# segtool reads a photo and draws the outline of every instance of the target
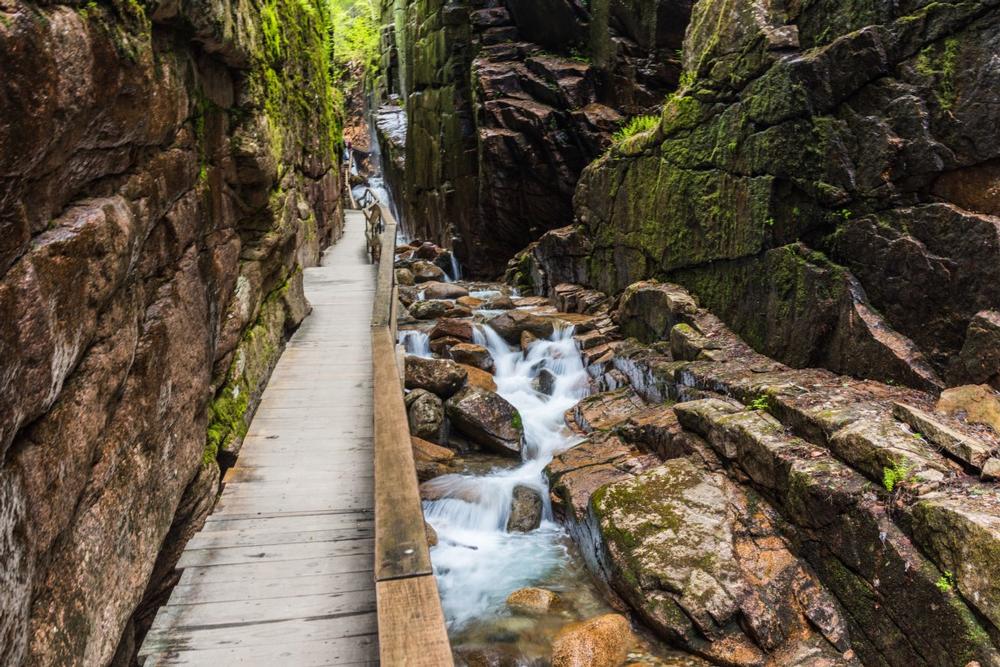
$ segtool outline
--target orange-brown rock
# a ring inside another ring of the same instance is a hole
[[[585,621],[569,624],[560,630],[553,641],[552,658],[552,667],[618,667],[623,664],[635,640],[628,619],[618,614],[605,614]]]

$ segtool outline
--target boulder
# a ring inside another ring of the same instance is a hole
[[[893,413],[896,418],[908,424],[920,436],[927,439],[967,465],[980,470],[995,448],[994,444],[958,430],[920,409],[903,403],[894,403]]]
[[[949,389],[943,392],[936,406],[936,410],[943,413],[960,417],[972,424],[983,424],[991,427],[1000,434],[1000,400],[989,385],[967,385]]]
[[[522,331],[520,336],[519,345],[523,353],[527,353],[528,350],[533,343],[540,339],[529,331]]]
[[[453,300],[468,296],[469,293],[467,289],[457,284],[433,281],[425,283],[421,286],[427,299],[448,299]]]
[[[405,361],[405,385],[407,389],[424,389],[433,393],[442,398],[449,398],[459,390],[465,383],[467,379],[467,371],[453,361],[440,359],[430,359],[407,354]]]
[[[455,453],[451,450],[416,436],[411,436],[411,441],[414,459],[418,480],[422,482],[452,471],[450,465],[455,458]],[[443,417],[443,405],[442,407],[442,419]]]
[[[468,296],[463,296],[456,299],[457,304],[474,310],[482,307],[483,300],[474,297]]]
[[[419,320],[431,320],[445,317],[454,307],[448,301],[438,300],[420,300],[412,303],[408,308],[412,317]]]
[[[485,371],[492,371],[494,367],[494,362],[492,357],[487,349],[479,345],[471,343],[461,343],[451,347],[449,354],[454,361],[476,367]]]
[[[476,387],[466,387],[446,401],[445,410],[454,428],[474,442],[496,453],[519,458],[523,437],[523,429],[520,416],[515,407],[496,393]]]
[[[551,337],[555,329],[554,321],[550,318],[533,314],[522,310],[511,310],[490,320],[488,324],[505,340],[512,345],[520,344],[522,332],[529,332],[538,338],[546,339]]]
[[[697,305],[689,293],[679,286],[653,281],[644,281],[629,286],[623,294],[616,315],[618,323],[623,335],[633,337],[643,342],[650,343],[669,338],[670,331],[675,325],[685,321],[685,317],[697,314]]]
[[[437,441],[443,440],[444,434],[444,408],[442,400],[434,394],[423,389],[417,389],[407,394],[405,402],[408,412],[408,421],[411,434],[418,439]]]
[[[516,612],[525,613],[534,615],[547,613],[557,608],[561,602],[560,596],[556,593],[546,589],[535,587],[529,587],[514,591],[506,598],[507,607]]]
[[[505,294],[501,294],[489,298],[482,304],[481,308],[488,310],[512,310],[515,306],[511,298]]]
[[[450,350],[453,346],[463,343],[460,339],[450,336],[446,336],[432,339],[429,344],[429,348],[433,353],[442,357],[446,358],[450,355]]]
[[[459,364],[467,372],[468,376],[467,385],[480,388],[492,392],[497,391],[497,386],[493,376],[488,372],[476,367],[465,364]]]
[[[431,331],[429,336],[432,340],[438,338],[447,336],[456,338],[464,342],[471,342],[473,339],[473,326],[471,322],[458,319],[451,318],[439,321]]]
[[[441,249],[433,243],[429,242],[423,242],[413,253],[414,259],[433,261],[437,259],[438,255],[441,253]]]
[[[400,285],[398,291],[398,296],[400,303],[409,308],[412,304],[418,300],[418,291],[416,287],[410,286]]]
[[[423,260],[418,260],[411,263],[409,269],[413,274],[415,283],[423,283],[433,281],[442,281],[445,277],[445,272],[433,263]]]
[[[522,485],[518,485],[513,489],[511,511],[506,528],[508,532],[530,532],[540,527],[543,511],[543,504],[541,496],[536,489]]]
[[[532,388],[537,392],[548,396],[552,396],[556,385],[557,377],[551,371],[546,368],[542,368],[539,372],[537,376],[532,379]]]
[[[397,268],[395,271],[395,280],[398,286],[412,286],[415,282],[413,273],[408,268]]]
[[[585,621],[568,624],[559,631],[553,641],[552,648],[552,667],[618,667],[624,663],[635,641],[629,622],[624,616],[617,614],[605,614]]]

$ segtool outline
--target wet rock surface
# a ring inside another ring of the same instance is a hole
[[[476,387],[467,386],[445,402],[445,409],[450,421],[456,430],[478,444],[496,453],[511,456],[520,456],[523,434],[519,415],[514,407],[496,393]]]
[[[446,399],[455,394],[467,381],[468,373],[462,366],[450,360],[442,359],[429,359],[407,354],[405,361],[405,384],[407,389],[422,389]]]
[[[941,405],[934,395],[811,369],[795,370],[757,353],[676,286],[644,283],[627,290],[627,295],[648,293],[657,307],[637,307],[634,298],[626,295],[613,318],[620,326],[653,342],[623,341],[588,359],[596,385],[625,383],[624,387],[590,396],[567,413],[567,424],[588,438],[556,458],[546,469],[561,512],[590,566],[661,636],[719,664],[942,664],[991,663],[1000,659],[994,639],[996,606],[992,586],[983,575],[1000,541],[995,483],[984,472],[998,449],[997,434],[974,415],[996,398],[988,385],[947,393]]]
[[[513,491],[511,512],[507,525],[507,532],[529,532],[539,527],[542,519],[543,509],[543,502],[538,490],[525,486],[516,486]]]

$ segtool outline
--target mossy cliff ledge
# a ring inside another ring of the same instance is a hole
[[[126,664],[186,541],[212,507],[218,487],[217,453],[234,454],[285,339],[306,313],[301,268],[317,263],[320,251],[340,234],[339,125],[329,81],[329,23],[326,3],[305,0],[51,3],[9,1],[0,10],[0,415],[0,664]]]
[[[933,388],[955,383],[991,381],[996,371],[954,358],[964,349],[980,349],[992,335],[988,323],[1000,299],[1000,222],[995,194],[1000,180],[1000,144],[995,129],[1000,122],[1000,75],[994,58],[1000,47],[1000,2],[974,2],[744,2],[707,0],[696,3],[685,38],[680,89],[666,100],[658,125],[617,144],[584,171],[573,199],[579,232],[591,248],[570,267],[576,275],[555,274],[543,291],[565,281],[582,282],[613,295],[640,279],[653,278],[681,283],[760,351],[799,366],[820,365],[845,373]],[[850,351],[862,328],[875,342]],[[562,256],[544,245],[534,251],[541,261]],[[883,363],[885,347],[905,364]],[[532,268],[521,265],[522,280]]]

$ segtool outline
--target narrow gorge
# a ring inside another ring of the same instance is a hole
[[[764,667],[784,666],[1000,667],[1000,0],[72,0],[0,0],[0,563],[0,664],[138,667],[187,664]]]

